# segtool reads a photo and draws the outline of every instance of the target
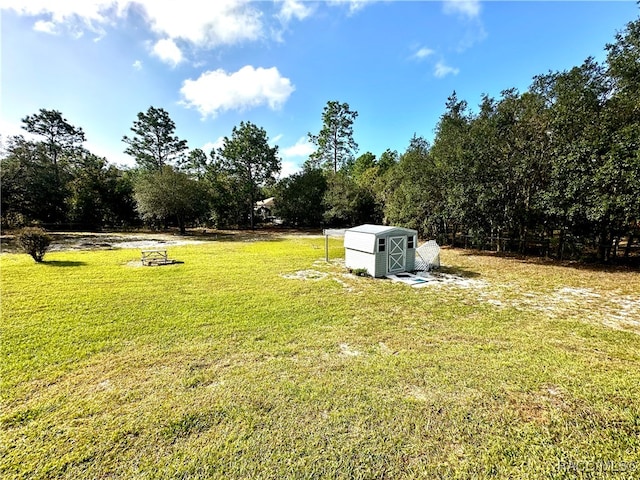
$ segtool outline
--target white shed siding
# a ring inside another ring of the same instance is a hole
[[[345,232],[344,245],[345,249],[351,250],[355,250],[372,254],[376,252],[376,236],[369,233],[348,230]]]
[[[356,269],[362,268],[366,269],[368,274],[375,277],[380,275],[377,274],[378,270],[377,268],[376,255],[374,255],[356,250],[346,249],[345,252],[345,265],[347,268]]]

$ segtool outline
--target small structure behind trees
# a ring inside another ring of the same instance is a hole
[[[268,142],[268,137],[265,130],[250,122],[241,122],[239,127],[234,127],[230,138],[225,136],[222,147],[217,152],[222,169],[226,170],[235,180],[240,189],[236,194],[245,200],[245,204],[249,217],[251,229],[255,228],[255,218],[254,205],[261,187],[275,184],[275,175],[280,172],[281,164],[277,146],[271,147]]]

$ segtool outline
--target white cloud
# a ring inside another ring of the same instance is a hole
[[[455,75],[459,74],[459,69],[457,68],[446,65],[443,61],[438,61],[435,66],[434,75],[438,78],[442,78],[450,74]]]
[[[276,15],[283,23],[287,23],[294,18],[298,20],[303,20],[310,16],[315,9],[302,1],[298,0],[282,0],[281,5],[280,12]]]
[[[301,171],[302,169],[301,165],[293,161],[283,160],[281,163],[281,169],[280,173],[278,177],[281,178],[285,178],[290,176]]]
[[[280,108],[295,89],[288,78],[281,76],[277,68],[258,68],[248,65],[233,73],[228,73],[221,69],[203,72],[198,79],[194,80],[189,79],[185,80],[180,91],[183,98],[182,104],[190,108],[196,108],[204,117],[208,116],[215,117],[220,112],[231,110],[242,110],[267,104],[273,110]]]
[[[156,33],[174,39],[182,39],[190,42],[197,46],[208,47],[214,47],[226,44],[234,44],[247,40],[257,40],[262,34],[261,13],[247,0],[220,0],[205,2],[198,0],[183,0],[179,2],[154,0],[138,0],[145,10],[149,24]]]
[[[215,142],[207,142],[200,148],[208,155],[210,154],[212,150],[216,150],[216,151],[224,146],[224,137],[220,136]]]
[[[302,159],[306,160],[310,154],[316,150],[315,146],[309,142],[308,137],[301,137],[294,145],[281,149],[282,161],[281,163],[282,167],[279,178],[285,178],[301,171],[302,169]]]
[[[282,139],[284,135],[282,134],[278,134],[273,138],[269,140],[269,144],[273,146],[274,145],[275,145]]]
[[[277,39],[282,39],[282,31],[264,24],[270,20],[262,14],[263,3],[255,0],[183,0],[179,2],[166,0],[0,0],[0,8],[13,10],[21,15],[35,17],[34,29],[49,33],[66,31],[77,38],[87,31],[96,32],[98,40],[106,34],[105,26],[116,26],[134,10],[137,17],[142,18],[150,31],[151,42],[161,39],[170,40],[177,44],[188,44],[197,48],[212,48],[262,39],[269,33]],[[304,0],[279,0],[276,17],[284,25],[294,19],[303,20],[313,15],[317,8],[317,3]],[[329,0],[328,4],[332,6],[348,6],[349,13],[353,13],[378,0]],[[460,6],[447,7],[460,11]],[[467,3],[477,4],[475,0]]]
[[[213,47],[226,44],[233,44],[246,40],[255,40],[261,37],[263,29],[261,14],[249,0],[220,0],[205,2],[198,0],[182,0],[178,2],[167,0],[33,0],[18,2],[7,0],[1,0],[0,7],[13,10],[23,16],[46,16],[47,20],[39,19],[36,23],[39,28],[51,28],[64,24],[73,32],[85,29],[103,33],[102,26],[114,24],[129,13],[129,9],[134,8],[141,12],[150,29],[159,36],[173,40],[181,39],[201,47]],[[303,10],[298,9],[296,14],[300,15]]]
[[[443,9],[446,14],[460,14],[469,18],[474,18],[479,16],[481,7],[480,6],[480,0],[443,0]]]
[[[39,20],[34,25],[33,30],[37,31],[50,34],[54,34],[54,35],[58,33],[57,30],[55,23],[49,21]]]
[[[4,142],[8,137],[21,135],[28,140],[37,140],[38,136],[30,133],[23,129],[23,124],[20,122],[13,122],[0,118],[0,135]]]
[[[136,163],[134,158],[124,153],[123,149],[115,148],[111,145],[107,146],[89,141],[84,143],[84,147],[91,152],[100,157],[104,157],[110,163],[121,167],[125,167],[129,168],[134,167]]]
[[[368,4],[370,4],[379,0],[329,0],[329,5],[348,5],[349,9],[349,13],[352,14],[363,8]]]
[[[430,49],[426,47],[423,47],[419,49],[412,55],[412,58],[414,58],[418,60],[422,60],[430,56],[435,53],[434,50]]]
[[[114,2],[102,1],[64,1],[52,2],[48,0],[27,0],[19,2],[8,0],[2,0],[0,3],[0,8],[13,10],[18,14],[31,16],[47,14],[51,15],[53,20],[57,22],[64,21],[74,16],[96,20],[101,17],[99,11],[104,9],[107,5]]]
[[[138,60],[136,60],[132,65],[133,68],[138,71],[142,70],[143,66],[143,65],[142,61]]]
[[[283,156],[288,158],[293,157],[308,157],[311,153],[315,152],[316,148],[312,143],[310,143],[307,137],[302,137],[292,146],[283,149],[282,152]]]
[[[152,52],[156,56],[162,61],[174,67],[184,59],[181,51],[174,41],[171,38],[159,40],[153,47]]]

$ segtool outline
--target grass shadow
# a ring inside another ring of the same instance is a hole
[[[435,270],[434,272],[447,274],[454,275],[465,278],[477,278],[481,276],[480,273],[474,271],[459,267],[453,266],[442,266]]]
[[[162,262],[158,263],[152,262],[154,263],[142,264],[140,261],[140,265],[146,267],[159,267],[175,265],[180,265],[185,263],[184,261],[178,260],[169,259],[166,263]]]
[[[554,267],[562,267],[585,271],[618,273],[616,272],[631,272],[640,270],[640,260],[633,258],[626,259],[618,258],[608,263],[603,263],[592,258],[576,260],[559,260],[555,258],[540,256],[523,254],[514,252],[498,252],[485,250],[457,249],[462,256],[474,256],[498,258],[520,263]]]
[[[322,235],[322,230],[312,229],[281,227],[272,227],[258,226],[254,229],[245,228],[237,229],[197,229],[189,230],[183,235],[179,235],[179,237],[186,237],[201,241],[241,242],[254,241],[268,241],[279,242],[286,241],[288,236]]]
[[[50,260],[46,260],[41,263],[48,266],[57,267],[77,267],[86,265],[86,262],[78,261],[70,261]]]

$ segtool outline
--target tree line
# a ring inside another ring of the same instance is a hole
[[[276,181],[281,165],[277,146],[270,146],[265,129],[243,121],[223,141],[223,146],[210,152],[192,148],[175,135],[175,125],[164,109],[153,107],[137,115],[129,136],[124,136],[125,152],[135,159],[136,167],[122,170],[84,149],[85,132],[69,123],[59,111],[43,109],[22,119],[24,129],[41,140],[14,136],[6,140],[1,159],[2,223],[4,227],[38,222],[45,225],[73,224],[91,228],[138,226],[143,223],[162,228],[174,223],[183,233],[188,225],[209,225],[217,227],[256,226],[255,201],[275,196],[275,215],[288,225],[300,227],[350,226],[366,222],[394,224],[416,228],[422,237],[436,238],[442,243],[520,251],[536,251],[561,258],[580,254],[583,248],[594,248],[601,260],[608,260],[623,237],[629,246],[640,234],[640,19],[629,23],[606,48],[606,60],[600,64],[592,58],[569,70],[537,75],[528,90],[505,89],[497,99],[484,94],[476,113],[453,92],[436,127],[433,144],[415,134],[403,154],[389,149],[377,156],[370,152],[359,155],[352,131],[358,115],[348,104],[329,100],[322,113],[322,129],[308,138],[317,148],[298,173]]]
[[[136,167],[123,169],[108,164],[106,159],[96,156],[83,147],[85,136],[83,130],[70,124],[59,111],[43,109],[22,119],[23,129],[42,140],[26,140],[23,135],[8,138],[1,160],[1,205],[3,227],[15,227],[35,223],[43,226],[98,229],[103,228],[125,228],[145,224],[160,228],[176,225],[183,234],[187,225],[242,226],[255,227],[253,206],[264,188],[275,183],[275,175],[281,170],[277,147],[270,147],[265,130],[249,122],[241,122],[223,142],[222,147],[207,154],[200,149],[189,150],[186,141],[175,136],[175,125],[166,110],[152,106],[145,112],[139,112],[131,128],[132,134],[121,139],[127,145],[124,151],[135,159]]]
[[[623,256],[628,256],[634,239],[640,239],[640,19],[629,23],[606,48],[606,62],[598,63],[592,57],[570,70],[537,75],[527,91],[504,90],[498,99],[484,95],[476,113],[470,110],[466,101],[458,98],[455,92],[448,98],[445,111],[437,124],[433,145],[415,134],[404,154],[386,150],[378,160],[370,151],[352,160],[349,128],[355,116],[329,103],[323,117],[325,126],[316,140],[319,149],[305,165],[305,170],[276,186],[276,201],[282,215],[300,223],[337,223],[352,225],[368,221],[395,224],[417,229],[423,238],[435,238],[444,243],[541,254],[563,258],[581,255],[586,250],[594,250],[602,261],[608,261],[623,238],[628,240]],[[315,171],[318,159],[324,159],[324,176]],[[327,121],[332,111],[337,120]]]
[[[504,238],[511,241],[510,249],[524,251],[530,238],[553,247],[553,254],[560,258],[586,247],[595,247],[601,260],[607,261],[622,237],[627,237],[629,246],[640,231],[640,20],[636,20],[615,36],[615,42],[606,46],[606,61],[600,64],[591,58],[570,70],[537,75],[526,93],[511,89],[503,91],[499,99],[483,96],[478,113],[470,112],[466,102],[452,95],[438,124],[433,145],[428,148],[419,141],[409,148],[392,174],[392,187],[386,202],[388,221],[413,225],[427,236],[446,236],[454,242],[456,234],[465,234],[477,244],[487,237]],[[502,241],[496,240],[496,247],[501,249]]]

